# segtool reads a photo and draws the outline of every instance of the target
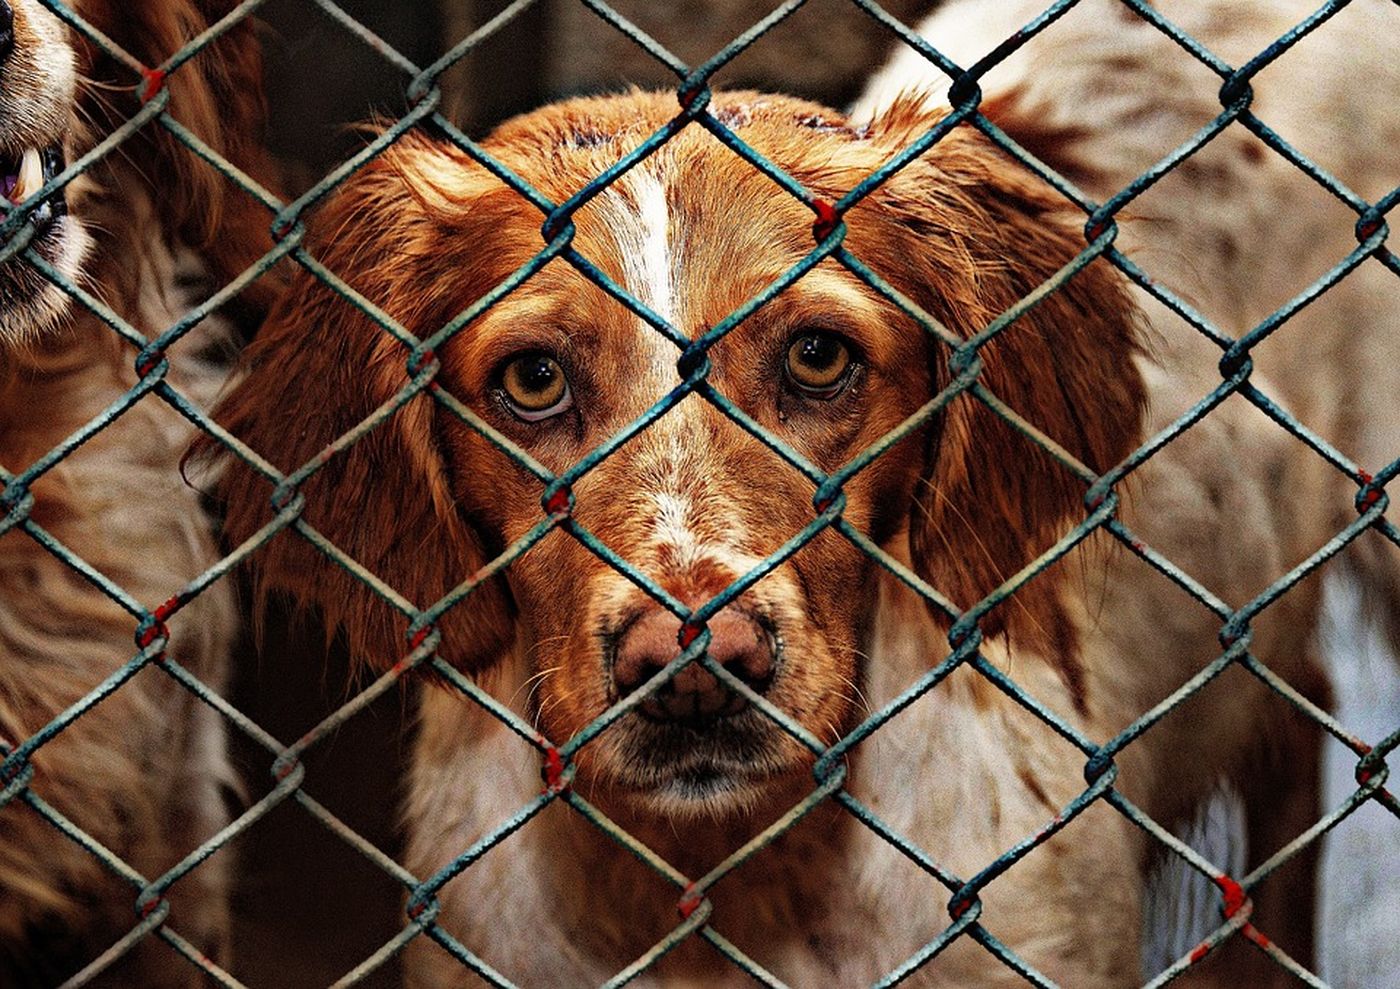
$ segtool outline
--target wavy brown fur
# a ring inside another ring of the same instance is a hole
[[[159,670],[148,668],[34,754],[32,791],[152,880],[213,833],[227,819],[219,788],[229,780],[221,720]],[[268,248],[264,214],[236,203],[241,193],[154,123],[71,185],[69,207],[96,241],[80,278],[85,287],[141,332],[153,337]],[[187,423],[156,397],[148,396],[34,484],[32,520],[146,608],[154,608],[211,564],[217,554],[196,492],[182,481],[177,464],[191,432]],[[43,727],[134,655],[136,620],[20,530],[0,535],[0,735],[10,747]],[[17,800],[0,811],[0,986],[53,985],[88,963],[135,924],[134,891],[113,879],[94,858]],[[134,385],[134,351],[76,302],[57,327],[0,350],[0,462],[12,473],[23,469]],[[170,112],[214,149],[266,184],[271,172],[257,144],[261,128],[260,58],[253,28],[244,23],[169,77]],[[182,0],[148,4],[85,0],[76,4],[79,14],[147,65],[157,65],[233,4]],[[140,78],[75,35],[81,79],[67,151],[70,162],[138,110]],[[216,690],[223,688],[234,621],[230,592],[219,584],[172,617],[170,655]],[[227,954],[226,864],[216,857],[173,887],[169,924],[214,959]],[[198,404],[207,404],[223,380],[223,369],[208,354],[229,331],[227,318],[216,314],[173,350],[169,381]],[[196,985],[197,971],[152,936],[112,970],[118,984],[160,987]],[[25,0],[16,6],[17,46],[38,42],[24,27],[47,15]],[[255,319],[263,298],[247,292],[241,314]]]

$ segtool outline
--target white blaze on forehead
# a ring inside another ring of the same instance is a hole
[[[652,520],[651,544],[667,567],[666,574],[683,578],[696,576],[704,565],[727,572],[734,577],[751,572],[762,564],[762,558],[748,552],[735,541],[743,530],[741,521],[730,513],[712,511],[712,505],[697,501],[684,492],[657,491],[651,495],[655,514]],[[693,527],[699,518],[703,520],[703,531],[699,533]],[[776,581],[767,585],[770,590],[782,582]],[[690,605],[700,604],[699,600],[691,600]]]
[[[677,321],[675,302],[675,266],[670,235],[670,213],[665,186],[654,173],[638,170],[622,180],[623,189],[612,191],[606,198],[608,207],[606,219],[618,246],[624,288],[660,317],[674,326]]]
[[[689,526],[691,503],[689,498],[665,492],[658,492],[653,495],[656,512],[654,523],[655,538],[659,545],[669,547],[686,563],[692,562],[698,554],[699,546],[694,533]]]

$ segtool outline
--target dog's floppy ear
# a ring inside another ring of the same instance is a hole
[[[491,209],[471,202],[483,180],[426,139],[409,134],[347,181],[314,215],[305,245],[320,262],[413,333],[427,336],[495,284],[485,272],[477,278],[460,250],[448,248],[477,243],[457,221],[467,216],[490,224]],[[420,393],[355,442],[331,456],[302,486],[305,521],[418,608],[428,608],[481,567],[489,557],[482,540],[453,497],[450,455],[441,435],[446,414],[427,393]],[[409,384],[409,349],[320,279],[300,271],[246,351],[237,383],[214,414],[217,420],[286,474],[309,462]],[[329,628],[344,626],[357,659],[381,669],[409,651],[408,620],[294,531],[282,531],[250,559],[258,595],[279,590],[321,610]],[[493,577],[446,613],[440,623],[443,657],[465,669],[480,669],[495,659],[513,632],[511,606],[502,580]],[[226,510],[226,544],[237,545],[273,518],[271,483],[241,463],[230,463],[220,486]]]
[[[981,332],[998,316],[1039,287],[1085,248],[1084,215],[973,133],[958,130],[891,182],[882,200],[914,239],[902,245],[895,278],[912,298],[965,340]],[[911,525],[912,554],[917,571],[964,609],[976,603],[1039,555],[1086,513],[1086,484],[974,397],[965,394],[953,400],[930,435],[927,470]],[[980,383],[1096,473],[1112,468],[1139,444],[1146,393],[1135,360],[1141,350],[1141,318],[1121,274],[1100,258],[1082,269],[981,348]],[[884,123],[897,145],[915,139],[932,121],[907,117]],[[983,621],[983,629],[996,633],[1028,609],[1002,607]],[[932,344],[936,388],[950,382],[946,346]],[[1028,627],[1044,633],[1047,615],[1034,615]],[[1022,605],[1037,598],[1037,589],[1016,596]]]
[[[266,110],[263,94],[261,46],[253,19],[245,18],[167,76],[142,79],[86,38],[77,38],[84,79],[79,117],[93,130],[89,138],[95,143],[138,112],[142,100],[164,85],[169,91],[168,113],[218,154],[267,187],[277,190],[276,171],[262,144]],[[228,281],[271,247],[268,214],[162,126],[152,122],[106,160],[114,175],[109,181],[120,196],[123,182],[147,183],[160,206],[159,218],[173,238],[195,247],[210,264],[216,281]],[[123,0],[89,0],[80,6],[82,16],[149,69],[155,69],[237,6],[235,0],[168,0],[134,3]],[[271,279],[249,288],[254,301],[271,289]]]

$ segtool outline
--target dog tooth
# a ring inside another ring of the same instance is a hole
[[[42,162],[40,153],[37,149],[30,148],[25,151],[18,172],[18,180],[11,193],[11,199],[17,203],[27,198],[40,188],[44,183]]]

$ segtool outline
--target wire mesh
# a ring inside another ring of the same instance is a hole
[[[66,24],[135,73],[143,109],[9,213],[0,224],[0,260],[18,256],[101,320],[132,349],[140,382],[109,409],[28,466],[0,472],[0,532],[22,531],[131,615],[137,645],[128,662],[34,734],[0,750],[0,805],[22,804],[54,826],[56,840],[75,842],[132,889],[135,914],[130,932],[71,981],[76,986],[95,976],[146,938],[160,937],[221,986],[242,985],[180,935],[166,893],[217,851],[290,800],[403,888],[407,916],[402,930],[335,982],[349,987],[371,976],[415,939],[430,938],[492,986],[513,983],[438,922],[442,889],[552,804],[560,802],[675,888],[679,918],[671,932],[606,984],[622,986],[687,938],[699,937],[767,986],[783,983],[712,927],[711,887],[822,804],[835,804],[948,891],[948,925],[876,984],[893,985],[914,974],[959,938],[969,938],[1028,984],[1054,984],[982,926],[980,891],[1097,803],[1112,807],[1219,890],[1220,926],[1147,984],[1164,985],[1240,934],[1307,986],[1324,983],[1251,924],[1251,895],[1269,876],[1369,801],[1400,817],[1400,804],[1387,788],[1387,757],[1400,743],[1400,730],[1368,745],[1260,662],[1250,651],[1252,619],[1369,529],[1400,545],[1384,486],[1400,472],[1400,461],[1362,467],[1292,417],[1251,381],[1253,349],[1368,258],[1400,275],[1400,261],[1387,245],[1387,214],[1400,199],[1400,189],[1369,203],[1287,142],[1251,110],[1251,79],[1351,2],[1332,0],[1241,66],[1228,65],[1142,0],[1120,3],[1221,79],[1219,115],[1107,201],[1095,203],[982,115],[979,79],[1054,24],[1079,1],[1057,1],[975,65],[959,66],[871,0],[850,1],[951,80],[951,111],[909,146],[834,202],[817,197],[708,111],[713,76],[806,2],[786,1],[698,67],[690,67],[601,0],[580,1],[676,76],[674,118],[563,203],[552,202],[439,114],[438,78],[536,1],[515,0],[427,67],[416,65],[329,0],[313,0],[327,17],[367,45],[401,76],[410,109],[298,198],[285,203],[224,159],[171,115],[169,80],[199,53],[264,4],[248,0],[153,67],[139,63],[60,0],[42,0]],[[827,258],[837,263],[915,320],[947,353],[954,380],[903,424],[838,470],[826,473],[756,423],[710,385],[708,352],[747,317]],[[436,384],[441,347],[554,258],[566,262],[677,347],[678,384],[640,417],[564,472],[552,473]],[[570,739],[549,739],[439,655],[439,620],[556,529],[582,544],[684,622],[686,646],[662,671]],[[707,654],[710,618],[827,529],[850,542],[948,618],[951,653],[940,664],[829,747]],[[169,349],[203,319],[284,258],[300,265],[357,308],[404,348],[403,384],[397,395],[315,458],[285,476],[168,383]],[[953,335],[847,250],[844,218],[851,209],[957,128],[974,128],[1085,214],[1084,247],[1075,259],[970,340]],[[843,486],[899,440],[920,429],[958,396],[971,396],[1041,447],[1084,484],[1084,516],[1036,561],[964,611],[845,519]],[[981,349],[1096,259],[1103,259],[1182,318],[1220,350],[1220,385],[1121,463],[1099,475],[1066,452],[979,382]],[[812,212],[812,249],[801,263],[694,340],[680,333],[576,250],[572,217],[589,202],[688,126],[703,128]],[[634,436],[692,394],[711,404],[812,483],[811,523],[702,607],[687,608],[573,518],[575,484]],[[139,132],[160,127],[266,209],[276,247],[152,341],[28,245],[30,212]],[[785,814],[703,876],[685,876],[571,787],[580,752],[689,665],[698,663],[815,756],[811,791]],[[303,520],[301,486],[329,461],[422,394],[537,477],[543,489],[538,524],[437,602],[411,602]],[[168,620],[284,530],[291,530],[402,613],[409,629],[400,661],[291,745],[284,745],[191,673],[168,650]],[[1106,533],[1218,617],[1222,652],[1195,676],[1105,744],[1095,744],[981,655],[983,618],[1098,530]],[[1342,803],[1247,875],[1230,875],[1159,824],[1115,788],[1117,755],[1232,666],[1247,671],[1356,755],[1356,790]],[[139,602],[51,535],[34,519],[32,485],[138,401],[165,401],[203,433],[265,478],[276,514],[267,525],[161,604]],[[420,340],[303,247],[306,213],[412,129],[427,127],[450,142],[540,211],[540,253],[465,311]],[[1356,215],[1357,247],[1300,294],[1237,339],[1227,335],[1117,248],[1118,219],[1149,189],[1231,126],[1247,129]],[[975,671],[1083,754],[1085,786],[1052,820],[970,876],[954,875],[846,789],[846,755],[962,666]],[[1240,608],[1231,608],[1129,529],[1117,515],[1121,486],[1144,463],[1234,394],[1248,401],[1355,485],[1357,518],[1321,547]],[[543,791],[432,876],[414,876],[304,791],[306,754],[413,672],[429,670],[539,752]],[[147,666],[157,666],[267,754],[274,784],[268,792],[161,876],[144,876],[45,801],[31,758]]]

